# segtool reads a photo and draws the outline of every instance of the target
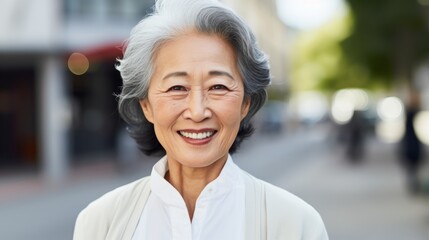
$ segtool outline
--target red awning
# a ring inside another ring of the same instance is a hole
[[[118,58],[122,58],[124,45],[122,42],[114,42],[116,43],[111,43],[107,44],[99,45],[95,47],[81,51],[77,51],[83,54],[91,61],[109,60],[113,60]]]

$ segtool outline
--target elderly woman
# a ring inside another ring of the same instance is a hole
[[[132,31],[123,59],[119,61],[118,69],[123,77],[123,88],[119,98],[119,110],[123,118],[129,125],[129,131],[145,154],[165,154],[153,168],[151,175],[112,191],[92,203],[78,215],[73,239],[134,239],[235,239],[290,239],[311,240],[328,239],[324,225],[319,215],[312,207],[290,193],[253,177],[235,165],[230,155],[236,151],[242,140],[251,135],[253,129],[250,120],[265,102],[267,85],[271,82],[267,58],[258,47],[251,31],[234,12],[215,0],[159,0],[156,4],[154,13],[137,24]]]

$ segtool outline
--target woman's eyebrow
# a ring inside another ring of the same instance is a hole
[[[225,71],[217,70],[212,70],[214,71],[209,71],[209,75],[212,76],[225,76],[231,79],[232,80],[234,80],[234,77],[229,73]],[[168,74],[164,77],[162,79],[164,80],[173,77],[179,77],[188,76],[188,73],[186,72],[180,71],[178,72],[173,72]]]
[[[161,79],[164,80],[169,78],[172,77],[181,77],[189,75],[185,72],[173,72],[166,75],[166,76]]]
[[[211,76],[225,76],[231,79],[232,80],[234,80],[233,76],[229,73],[224,71],[216,70],[212,70],[214,71],[210,71],[209,74]]]

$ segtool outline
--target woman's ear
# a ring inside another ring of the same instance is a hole
[[[243,120],[247,115],[249,111],[250,107],[250,100],[251,102],[250,98],[245,98],[242,105],[241,114],[241,120]]]
[[[143,99],[140,99],[139,102],[141,108],[146,118],[149,122],[153,123],[153,113],[151,105],[148,100],[147,98]]]

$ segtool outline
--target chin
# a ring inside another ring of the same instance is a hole
[[[177,159],[184,159],[177,161],[183,166],[195,168],[201,168],[210,166],[217,162],[226,158],[227,154],[220,156],[216,154],[215,156],[211,156],[206,153],[201,153],[197,154],[189,154]]]

